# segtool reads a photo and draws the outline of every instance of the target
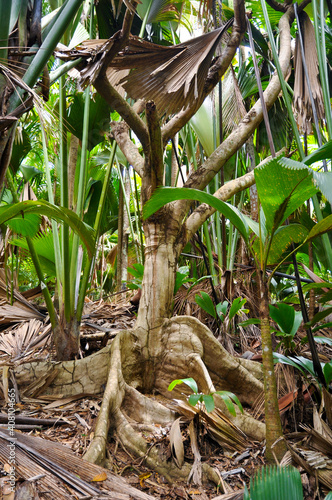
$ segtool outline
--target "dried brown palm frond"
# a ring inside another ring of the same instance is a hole
[[[306,448],[299,445],[291,445],[288,443],[289,448],[291,452],[293,460],[310,474],[318,479],[319,482],[330,490],[332,490],[332,460],[325,455],[323,453]]]
[[[300,20],[305,56],[305,60],[308,72],[311,90],[317,113],[318,120],[323,120],[325,116],[322,91],[319,79],[319,68],[314,28],[308,15],[303,11],[300,15]],[[312,134],[313,111],[304,70],[300,42],[299,37],[297,34],[295,53],[295,76],[293,105],[299,130],[303,133]]]
[[[159,46],[135,37],[130,38],[128,46],[111,63],[112,67],[119,69],[131,69],[130,74],[119,82],[131,98],[153,100],[157,107],[159,114],[173,114],[194,104],[202,93],[212,58],[220,39],[232,22],[228,21],[223,27],[205,34],[181,44],[170,47]]]
[[[297,444],[290,444],[288,441],[288,446],[294,461],[304,468],[308,473],[316,477],[319,482],[331,490],[332,488],[332,433],[331,429],[323,420],[321,416],[315,408],[314,411],[314,429],[304,425],[301,426],[304,432],[297,433],[300,438],[301,442]],[[296,437],[296,433],[291,436]]]
[[[119,89],[120,84],[132,99],[154,100],[160,115],[165,113],[172,114],[195,103],[202,92],[213,55],[220,40],[233,21],[229,20],[223,27],[181,44],[173,46],[162,46],[151,43],[130,35],[128,44],[109,64],[107,71],[107,76],[110,82]],[[93,83],[97,79],[105,61],[106,56],[113,46],[118,34],[107,40],[89,40],[73,50],[64,49],[59,46],[56,54],[60,59],[68,60],[80,57],[84,60],[84,67],[80,69],[80,83],[82,87]],[[128,71],[126,75],[116,73],[120,71]]]
[[[223,121],[224,133],[226,136],[230,134],[246,114],[246,110],[236,76],[232,65],[227,72],[223,80],[223,88],[222,86],[223,94],[223,110],[222,108],[223,116]]]
[[[12,322],[16,322],[25,321],[34,318],[43,319],[44,317],[34,306],[32,303],[27,300],[21,293],[14,289],[13,292],[13,298],[14,302],[12,306],[8,302],[11,292],[8,288],[8,283],[10,282],[6,277],[4,269],[0,269],[0,324],[8,324]]]
[[[211,437],[215,441],[221,446],[238,451],[243,451],[248,445],[248,441],[246,436],[217,406],[212,412],[208,413],[202,408],[198,408],[190,405],[187,401],[181,400],[173,400],[176,411],[185,417],[190,421],[198,414],[199,414],[200,421],[204,426]]]
[[[15,110],[5,116],[0,116],[0,131],[6,130],[10,126],[17,121],[20,116],[28,111],[34,106],[43,125],[46,126],[48,120],[45,119],[44,105],[40,96],[22,80],[19,74],[19,70],[14,71],[8,67],[0,63],[0,72],[4,77],[7,86],[9,90],[20,88],[26,92],[28,96],[24,101],[22,100]],[[49,118],[53,115],[49,114]]]
[[[0,335],[0,352],[5,354],[14,360],[31,354],[30,346],[39,344],[38,338],[42,330],[44,329],[43,322],[32,318],[29,322],[28,320],[18,327],[8,332],[2,332]]]

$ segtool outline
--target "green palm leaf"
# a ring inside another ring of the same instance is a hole
[[[58,207],[43,200],[38,201],[27,201],[21,202],[4,207],[0,207],[0,225],[10,221],[12,218],[20,216],[22,221],[25,213],[33,213],[46,216],[57,221],[68,225],[76,233],[77,233],[85,245],[90,257],[91,257],[94,251],[95,243],[95,233],[92,228],[80,220],[78,216],[73,212],[63,207]]]
[[[300,472],[293,466],[281,467],[269,466],[271,467],[263,467],[250,482],[250,497],[245,495],[244,498],[249,498],[252,500],[303,500],[303,492]]]
[[[255,178],[258,193],[266,219],[266,227],[268,232],[273,234],[281,223],[308,199],[316,193],[318,189],[314,186],[313,179],[313,171],[301,163],[280,158],[274,158],[263,165],[255,169]]]
[[[32,238],[32,242],[38,255],[43,271],[48,277],[52,277],[56,276],[55,261],[54,247],[53,234],[49,232],[39,234]],[[22,238],[18,239],[13,239],[9,242],[15,246],[23,249],[29,252],[29,247],[25,239]]]
[[[247,223],[245,219],[237,208],[229,204],[224,202],[209,194],[195,189],[187,188],[178,188],[164,187],[156,190],[151,198],[144,206],[143,211],[143,215],[145,219],[149,217],[163,206],[170,202],[183,199],[200,201],[202,203],[206,203],[217,210],[227,218],[240,232],[247,243],[249,236],[249,231]]]

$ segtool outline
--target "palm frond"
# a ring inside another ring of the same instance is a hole
[[[317,112],[318,119],[321,120],[325,118],[324,104],[321,86],[319,80],[319,70],[314,28],[307,14],[303,11],[300,15],[300,21],[307,69],[313,98]],[[299,36],[297,35],[296,41],[295,58],[295,76],[293,105],[299,129],[303,133],[312,134],[312,129],[313,111],[303,65]]]
[[[55,259],[53,238],[53,234],[50,232],[46,232],[44,233],[39,233],[32,239],[34,244],[42,266],[43,271],[49,276],[56,276],[55,267]],[[22,248],[28,252],[29,248],[25,239],[26,238],[20,238],[18,239],[12,239],[10,243],[18,247]]]
[[[160,115],[166,114],[173,114],[192,105],[202,93],[212,58],[216,48],[222,36],[232,21],[226,23],[223,27],[181,44],[170,47],[159,46],[134,37],[130,38],[128,46],[112,61],[111,66],[117,69],[131,69],[129,75],[121,80],[120,83],[132,99],[154,100]]]
[[[162,15],[162,13],[171,8],[172,8],[172,3],[175,3],[170,0],[150,0],[152,1],[152,3],[147,20],[148,23],[154,22],[159,20]]]
[[[238,81],[236,77],[232,65],[225,76],[223,83],[223,122],[224,132],[225,136],[229,135],[232,131],[239,123],[246,113],[245,107],[239,86]]]
[[[19,358],[29,354],[28,350],[30,345],[37,340],[43,327],[43,322],[35,318],[26,321],[26,317],[24,323],[18,327],[8,332],[4,332],[0,334],[0,352],[6,354],[13,359]],[[16,307],[16,311],[20,311],[20,307]],[[12,310],[15,311],[15,307],[11,306]],[[22,313],[26,312],[23,308]]]

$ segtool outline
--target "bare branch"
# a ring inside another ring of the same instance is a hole
[[[98,92],[114,110],[115,109],[126,122],[137,136],[141,142],[144,150],[147,149],[149,142],[148,131],[146,126],[142,119],[137,114],[127,102],[111,85],[105,73],[102,75],[100,74],[94,84],[95,87]]]
[[[193,172],[185,184],[185,187],[203,189],[214,177],[220,170],[226,162],[244,143],[253,133],[263,119],[263,114],[260,100],[258,100],[252,108],[246,115],[237,127],[197,170]],[[279,22],[280,36],[280,48],[279,61],[283,73],[285,76],[289,68],[291,53],[291,49],[290,20],[293,19],[293,9],[289,9],[282,17]],[[275,73],[264,93],[264,98],[266,103],[267,109],[271,108],[279,95],[281,88],[280,82],[277,73]],[[181,200],[176,203],[174,209],[177,217],[180,221],[185,215],[189,205],[188,201]]]
[[[275,10],[281,12],[285,13],[289,7],[289,5],[287,2],[283,3],[281,3],[275,0],[266,0],[266,3]]]
[[[107,54],[104,60],[102,69],[100,73],[106,73],[108,67],[109,67],[110,63],[118,53],[122,49],[125,47],[128,41],[130,33],[133,20],[135,15],[135,11],[137,6],[137,2],[133,2],[133,9],[130,9],[127,7],[124,18],[121,31],[120,30],[119,36],[117,40],[111,49]]]
[[[205,96],[209,94],[217,84],[228,68],[234,56],[234,54],[241,41],[243,35],[247,28],[247,24],[244,5],[239,1],[234,3],[234,22],[232,35],[223,53],[219,56],[214,64],[210,69],[206,82],[204,90]]]
[[[300,12],[311,3],[311,0],[304,0],[300,3],[302,4],[299,4],[298,8],[298,12]]]
[[[245,14],[245,6],[243,0],[234,0],[234,16],[235,16],[232,33],[231,37],[225,49],[214,65],[210,69],[203,93],[194,106],[180,112],[176,115],[162,128],[162,133],[164,147],[170,139],[183,127],[196,112],[206,97],[218,82],[229,66],[235,54],[235,52],[240,42],[246,27]]]
[[[191,214],[184,224],[182,231],[183,231],[183,237],[181,240],[181,247],[189,241],[205,220],[213,214],[216,210],[207,204],[203,203]],[[252,171],[236,179],[230,181],[223,185],[214,195],[217,198],[223,201],[226,201],[236,194],[251,186],[255,183],[254,171]]]
[[[154,191],[155,188],[163,184],[163,152],[161,136],[160,121],[157,112],[155,103],[152,101],[148,101],[146,105],[146,116],[150,139],[150,153],[149,151],[150,158],[148,164],[148,171],[143,172],[147,178],[146,180],[150,187],[150,191]]]
[[[122,152],[126,158],[129,164],[131,164],[136,172],[142,177],[143,176],[144,160],[139,152],[137,147],[132,141],[129,135],[129,127],[125,122],[121,121],[122,122],[112,122],[111,124],[113,135],[116,141]]]

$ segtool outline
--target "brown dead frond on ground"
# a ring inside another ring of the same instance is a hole
[[[25,483],[16,485],[21,495],[16,491],[15,498],[41,498],[46,500],[75,498],[108,498],[120,500],[128,500],[132,498],[147,500],[153,497],[129,485],[124,479],[101,467],[87,462],[73,452],[69,447],[62,444],[16,432],[15,433],[15,480],[25,480]],[[7,430],[0,430],[0,463],[8,465],[8,445],[13,439]],[[22,489],[23,484],[34,485],[33,495],[23,494]],[[7,480],[1,477],[3,488]]]
[[[49,325],[45,326],[42,321],[36,319],[32,319],[29,321],[25,321],[24,323],[7,330],[0,334],[0,360],[4,357],[13,361],[23,358],[26,358],[35,353],[35,349],[40,349],[47,343],[51,329]]]
[[[314,409],[313,427],[303,425],[300,432],[291,434],[291,438],[298,441],[294,443],[287,442],[294,462],[302,467],[309,474],[316,478],[321,485],[325,486],[328,490],[332,490],[332,430],[323,419],[316,409]]]
[[[44,315],[16,289],[11,287],[11,281],[7,275],[7,278],[4,269],[0,269],[0,325],[8,325],[13,323],[22,322],[35,318],[42,320],[44,319]]]

